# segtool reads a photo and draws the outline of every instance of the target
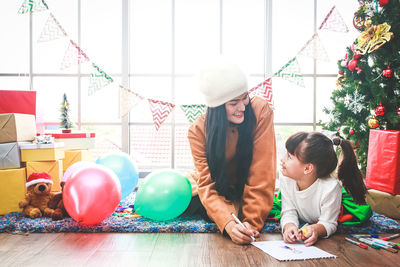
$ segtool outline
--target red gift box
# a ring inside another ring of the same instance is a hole
[[[14,113],[31,114],[36,116],[36,91],[28,91],[6,90],[0,90],[0,114],[9,113]]]
[[[393,194],[400,195],[400,131],[390,130],[370,130],[369,140],[368,155],[366,179],[366,186],[374,189]]]

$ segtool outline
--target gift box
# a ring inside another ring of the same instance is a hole
[[[19,147],[17,142],[12,142],[14,143],[6,143],[0,144],[0,169],[4,169],[19,168],[21,167],[20,152]]]
[[[31,141],[35,139],[36,133],[35,117],[33,115],[14,113],[10,113],[8,114],[0,114],[0,143],[7,143],[21,141]]]
[[[93,149],[95,146],[95,133],[45,133],[45,134],[53,136],[57,142],[63,142],[65,150],[70,150],[89,149]]]
[[[366,198],[367,203],[370,205],[372,210],[376,212],[395,219],[400,219],[400,195],[393,195],[388,193],[373,189],[369,189]]]
[[[400,131],[388,130],[370,130],[368,153],[366,179],[366,186],[373,189],[397,195],[400,195]]]
[[[26,185],[25,187],[26,179],[26,175],[25,168],[21,168],[17,169],[0,170],[0,215],[12,212],[18,212],[22,210],[18,205],[20,201],[24,199],[26,192]]]
[[[0,114],[8,113],[12,113],[29,114],[36,116],[36,91],[28,91],[6,90],[0,90]]]
[[[80,161],[92,161],[92,155],[90,150],[66,150],[65,153],[65,157],[63,163],[63,170],[65,171],[73,164]]]
[[[64,159],[65,155],[64,150],[64,143],[55,142],[50,144],[37,144],[33,143],[23,144],[20,146],[21,152],[21,161],[25,162],[32,161],[51,161],[55,160]]]
[[[57,192],[61,191],[60,182],[63,176],[63,161],[61,160],[56,160],[54,161],[47,161],[31,162],[27,162],[26,165],[27,172],[27,176],[28,178],[30,174],[35,173],[45,172],[49,174],[51,176],[53,183],[51,192]]]

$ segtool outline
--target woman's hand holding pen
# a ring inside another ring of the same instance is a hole
[[[232,220],[226,225],[225,230],[230,237],[233,242],[237,244],[249,244],[253,241],[251,237],[252,235],[254,238],[258,238],[260,234],[259,233],[259,232],[253,229],[252,228],[250,224],[246,222],[243,222],[244,227]]]
[[[296,238],[300,240],[301,240],[301,231],[299,234],[299,230],[298,228],[295,224],[291,223],[287,223],[284,227],[283,238],[285,243],[294,243],[296,242]]]

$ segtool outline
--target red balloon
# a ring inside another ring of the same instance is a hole
[[[82,168],[74,172],[66,182],[63,191],[63,203],[69,215],[78,222],[87,225],[91,225],[99,223],[111,216],[120,202],[121,194],[121,186],[118,178],[114,172],[104,166],[96,165]]]

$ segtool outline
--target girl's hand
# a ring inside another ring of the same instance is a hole
[[[319,235],[319,229],[318,229],[320,225],[316,224],[312,224],[314,225],[309,225],[303,228],[307,231],[303,235],[302,233],[303,237],[302,239],[306,239],[304,242],[305,246],[310,246],[317,242]]]
[[[291,223],[289,223],[284,226],[284,230],[283,235],[284,242],[289,243],[294,243],[296,242],[296,238],[300,240],[301,237],[298,232],[298,228],[295,224]]]
[[[253,241],[251,237],[249,236],[253,236],[254,238],[258,238],[260,234],[259,233],[259,232],[253,229],[249,223],[245,222],[242,224],[245,225],[247,229],[243,228],[242,226],[238,224],[234,221],[231,221],[226,225],[225,230],[228,234],[233,242],[237,244],[249,244]]]

